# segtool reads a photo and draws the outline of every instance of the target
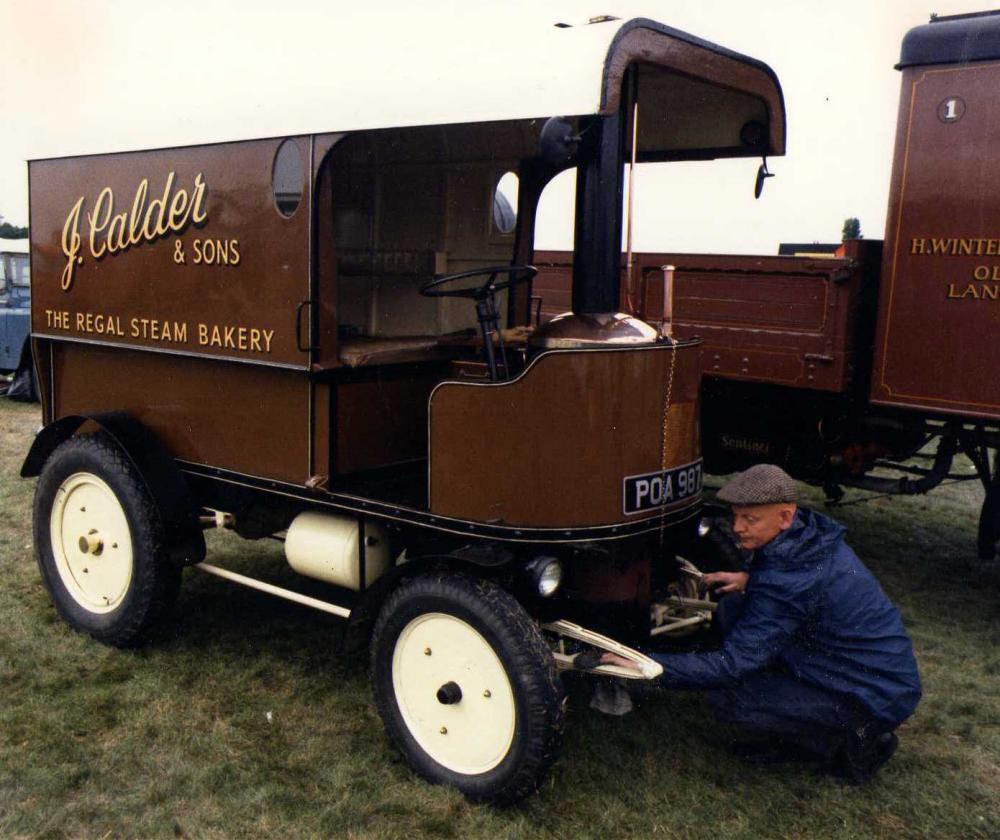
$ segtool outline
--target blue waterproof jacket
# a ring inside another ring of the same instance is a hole
[[[878,719],[896,726],[912,714],[921,696],[919,676],[911,644],[898,613],[873,576],[844,541],[844,528],[824,515],[799,508],[791,527],[755,553],[747,587],[745,608],[718,652],[654,655],[664,668],[662,684],[673,688],[710,689],[735,686],[746,676],[766,667],[783,667],[803,682],[859,700]]]

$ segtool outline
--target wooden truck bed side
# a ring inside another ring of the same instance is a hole
[[[662,311],[662,265],[674,265],[673,333],[680,338],[702,338],[702,368],[705,376],[843,393],[865,372],[854,360],[856,347],[870,335],[881,242],[859,241],[848,242],[844,258],[646,253],[634,254],[631,284],[623,268],[623,311],[634,311],[646,320],[657,322]],[[542,297],[542,317],[551,317],[567,302],[572,271],[568,253],[536,252],[535,261],[540,270],[533,293]]]

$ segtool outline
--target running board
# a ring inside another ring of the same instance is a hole
[[[592,645],[597,648],[619,655],[635,663],[637,670],[607,664],[584,670],[588,673],[632,679],[654,680],[664,672],[662,666],[649,657],[612,639],[565,620],[558,620],[540,626],[543,630]],[[573,662],[575,657],[557,651],[553,652],[557,667],[561,670],[581,670]]]
[[[351,613],[349,609],[286,589],[203,562],[191,567],[212,575],[309,607],[347,619]]]

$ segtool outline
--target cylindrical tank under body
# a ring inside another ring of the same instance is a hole
[[[365,586],[372,585],[391,565],[388,542],[383,531],[376,523],[358,520],[350,517],[307,511],[298,515],[286,531],[285,552],[289,565],[300,574],[354,590],[361,589],[362,550],[364,555]]]

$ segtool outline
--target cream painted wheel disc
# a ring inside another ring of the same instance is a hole
[[[91,613],[109,613],[119,606],[128,592],[133,573],[133,558],[131,534],[126,515],[116,495],[102,479],[91,473],[81,472],[66,477],[57,491],[50,514],[50,529],[52,552],[61,581],[74,601]]]
[[[445,613],[427,613],[410,621],[397,638],[392,659],[392,680],[395,699],[406,727],[422,749],[437,763],[456,773],[474,775],[487,772],[498,766],[508,755],[515,734],[516,708],[513,690],[503,665],[493,648],[479,632],[465,621]],[[438,698],[439,690],[452,682],[460,688],[460,699],[446,704]]]

